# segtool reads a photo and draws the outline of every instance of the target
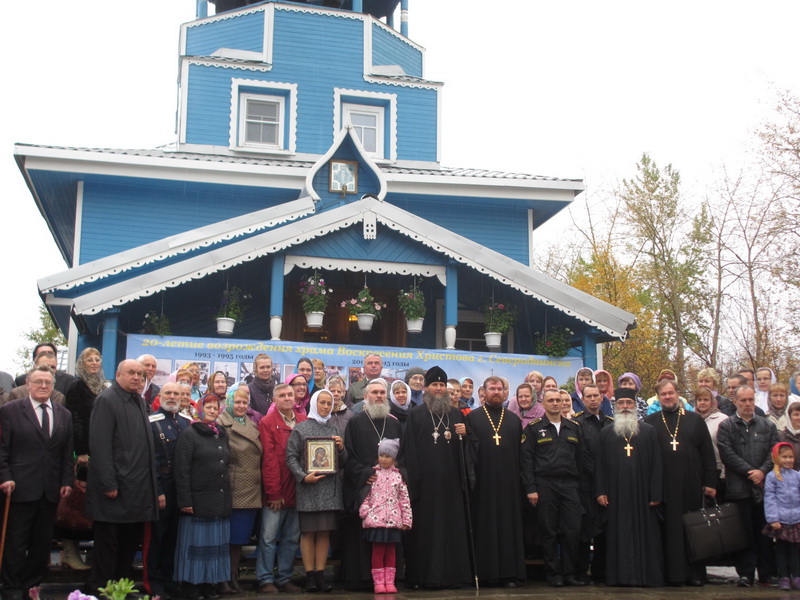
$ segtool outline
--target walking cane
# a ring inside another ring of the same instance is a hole
[[[10,506],[10,499],[11,493],[8,493],[6,496],[3,519],[2,524],[2,530],[0,533],[0,565],[2,564],[2,560],[4,552],[5,543],[7,530],[7,526],[9,514]]]
[[[479,590],[479,585],[477,573],[477,568],[474,541],[474,536],[472,526],[469,493],[469,488],[467,479],[466,462],[463,436],[459,433],[459,443],[461,459],[462,485],[464,492],[465,506],[469,547],[468,545],[470,562],[476,590]]]

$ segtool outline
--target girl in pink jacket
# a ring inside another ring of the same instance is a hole
[[[359,512],[364,530],[363,537],[372,544],[372,574],[375,594],[398,592],[395,586],[395,569],[396,544],[401,541],[401,530],[409,530],[413,522],[408,490],[395,463],[399,447],[399,439],[384,439],[380,442],[378,463],[370,491],[360,508]]]

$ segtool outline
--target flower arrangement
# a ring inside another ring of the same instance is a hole
[[[138,589],[134,588],[135,584],[132,580],[123,578],[118,581],[109,580],[104,588],[98,588],[102,596],[109,600],[125,600],[128,595],[135,595],[143,600],[151,600],[149,595],[141,596]],[[69,594],[67,600],[99,600],[95,596],[83,594],[80,590],[76,590]],[[32,600],[40,600],[40,591],[38,587],[30,590],[29,594]],[[160,596],[155,596],[152,600],[157,600]]]
[[[215,318],[229,318],[235,321],[240,321],[247,308],[247,301],[251,296],[244,294],[240,288],[235,286],[223,291],[221,303]]]
[[[369,288],[365,286],[358,294],[355,298],[341,302],[341,308],[347,308],[350,315],[367,314],[373,314],[377,320],[382,315],[381,311],[388,306],[384,303],[376,302],[371,293]]]
[[[143,334],[163,336],[171,335],[171,327],[169,319],[166,315],[153,312],[149,312],[145,314],[142,328],[139,332]]]
[[[424,318],[426,313],[426,306],[423,292],[415,286],[414,289],[406,291],[401,289],[398,298],[399,309],[404,313],[406,319],[413,320]]]
[[[517,316],[517,312],[515,308],[509,304],[493,301],[486,304],[483,309],[484,320],[486,332],[507,333],[508,329],[516,322]]]
[[[574,332],[566,327],[555,327],[541,335],[537,331],[534,338],[534,345],[536,354],[554,357],[562,357],[566,355],[571,347],[570,342]]]
[[[330,299],[329,294],[333,293],[333,289],[327,288],[325,280],[315,274],[307,279],[301,280],[298,286],[303,306],[304,313],[317,312],[324,312]]]

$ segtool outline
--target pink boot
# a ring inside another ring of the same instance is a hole
[[[386,567],[388,568],[384,568],[385,578],[385,593],[392,594],[397,593],[397,589],[395,583],[396,568]]]
[[[374,594],[381,594],[386,593],[384,569],[380,568],[381,569],[372,569],[371,571],[374,584]]]

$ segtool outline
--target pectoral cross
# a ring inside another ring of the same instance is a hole
[[[673,451],[677,451],[677,447],[679,444],[679,443],[674,435],[670,444],[671,445]]]
[[[436,444],[440,435],[438,431],[438,429],[436,429],[432,434],[433,440],[434,438],[434,443]]]
[[[631,451],[633,448],[628,441],[627,444],[624,448],[626,452],[627,457],[630,457],[631,455]]]
[[[495,432],[493,438],[495,441],[496,446],[499,446],[501,437],[499,434],[500,433]]]

